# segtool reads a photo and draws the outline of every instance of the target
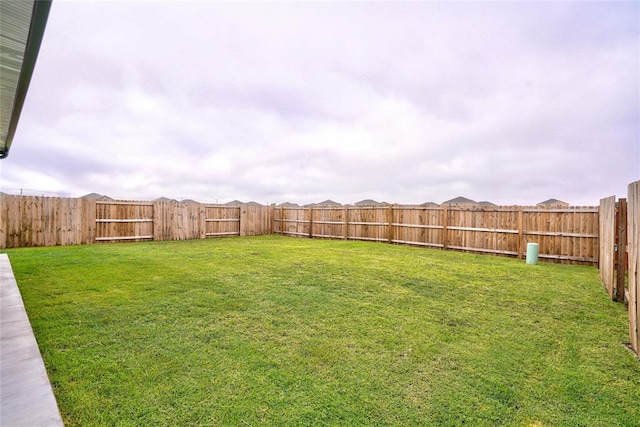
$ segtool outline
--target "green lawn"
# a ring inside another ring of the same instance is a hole
[[[638,426],[640,422],[640,362],[622,345],[629,340],[625,305],[609,302],[595,268],[552,264],[527,265],[521,260],[384,244],[288,238],[273,236],[170,242],[114,244],[7,250],[53,385],[64,420],[68,426],[299,425],[395,425]]]

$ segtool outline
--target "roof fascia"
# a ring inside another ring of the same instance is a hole
[[[52,0],[35,0],[33,6],[28,36],[25,48],[25,52],[17,85],[15,98],[6,139],[4,146],[0,146],[0,160],[7,157],[15,134],[20,116],[35,66],[42,41],[51,5]]]

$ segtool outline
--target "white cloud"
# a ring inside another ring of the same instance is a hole
[[[124,198],[184,197],[208,201],[244,200],[313,202],[330,198],[346,203],[368,198],[398,202],[442,201],[459,195],[501,203],[534,203],[553,196],[577,204],[593,204],[608,193],[623,196],[628,183],[640,177],[638,75],[640,71],[638,5],[633,3],[310,3],[162,2],[155,4],[132,2],[57,2],[53,6],[35,74],[10,158],[2,162],[2,184],[6,189],[38,185],[43,190],[79,195],[93,191]]]

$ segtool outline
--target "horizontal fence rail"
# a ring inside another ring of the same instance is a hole
[[[373,241],[513,256],[521,258],[526,255],[526,243],[539,243],[539,257],[556,262],[597,264],[598,260],[598,207],[577,207],[545,209],[534,207],[493,207],[471,208],[442,206],[434,207],[387,205],[388,206],[364,207],[357,206],[300,208],[296,207],[282,207],[274,209],[274,232],[284,235],[337,239]]]

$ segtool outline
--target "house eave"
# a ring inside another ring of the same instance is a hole
[[[51,0],[38,0],[34,1],[0,1],[2,25],[0,27],[0,51],[2,60],[0,67],[3,76],[1,88],[2,114],[3,118],[0,127],[0,158],[6,158],[10,150],[34,70],[44,33],[51,5]],[[28,11],[28,3],[32,4],[30,15]],[[28,26],[28,31],[24,31]]]

